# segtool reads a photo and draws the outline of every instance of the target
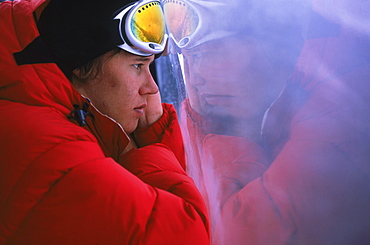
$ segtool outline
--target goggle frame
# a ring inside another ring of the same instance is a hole
[[[141,56],[148,56],[161,54],[165,49],[168,38],[164,14],[161,2],[158,0],[143,0],[128,5],[120,9],[114,14],[113,21],[119,20],[118,29],[120,39],[121,43],[117,43],[117,47],[126,51],[133,54]],[[133,32],[131,28],[131,24],[133,20],[134,16],[139,9],[146,5],[151,3],[160,5],[162,16],[164,28],[164,32],[161,43],[150,42],[146,42],[139,40]],[[113,28],[113,31],[117,31],[115,28]]]

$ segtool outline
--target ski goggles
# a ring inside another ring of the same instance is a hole
[[[142,0],[126,6],[115,13],[113,19],[113,24],[111,30],[112,38],[119,48],[136,55],[143,56],[149,56],[154,54],[158,55],[164,51],[168,37],[166,30],[165,20],[162,7],[160,1],[146,0]]]
[[[230,31],[219,28],[219,24],[215,22],[215,14],[225,8],[226,3],[210,1],[200,1],[178,0],[162,0],[163,8],[169,36],[180,49],[184,48],[188,49],[194,47],[210,40],[221,38],[230,35]]]

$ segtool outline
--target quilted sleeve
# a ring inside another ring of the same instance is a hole
[[[30,167],[24,177],[24,183],[30,183],[23,186],[19,185],[19,195],[23,201],[13,203],[10,207],[17,209],[18,205],[34,205],[23,217],[21,223],[12,235],[9,244],[155,244],[209,244],[208,224],[206,211],[201,197],[191,180],[184,172],[173,153],[164,145],[154,145],[135,150],[126,155],[122,156],[122,163],[126,169],[110,158],[105,157],[96,143],[86,142],[72,142],[59,145],[42,155],[34,165]],[[84,157],[90,153],[94,153],[92,157]],[[8,225],[13,225],[15,221],[9,221]],[[76,161],[81,163],[75,166]],[[24,199],[29,196],[29,201]]]
[[[175,108],[170,104],[162,103],[163,109],[163,114],[161,118],[155,123],[149,127],[140,128],[136,129],[133,135],[134,138],[139,147],[143,147],[151,144],[158,143],[162,143],[168,146],[172,151],[183,168],[185,169],[185,157],[183,140],[181,130],[178,121],[178,117]]]
[[[195,186],[193,181],[185,172],[168,146],[160,143],[156,143],[130,152],[121,158],[121,164],[132,173],[145,183],[154,188],[155,192],[154,202],[151,207],[152,213],[147,228],[145,236],[145,244],[207,244],[208,222],[206,207],[200,194]],[[179,232],[167,232],[175,228]]]

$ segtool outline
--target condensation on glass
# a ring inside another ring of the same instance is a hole
[[[370,159],[370,73],[370,1],[352,0],[233,0],[229,1],[211,0],[163,0],[163,5],[170,37],[167,54],[156,61],[157,74],[163,102],[174,104],[179,114],[187,156],[187,171],[193,178],[205,200],[210,212],[212,240],[214,244],[304,244],[308,243],[339,244],[366,241],[365,227],[370,227],[370,171],[369,167]]]

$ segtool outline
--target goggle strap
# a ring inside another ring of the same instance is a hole
[[[111,40],[117,45],[121,45],[125,43],[125,40],[122,40],[121,36],[118,30],[119,30],[120,20],[118,19],[114,19],[110,27],[111,28],[110,32],[111,36]]]

